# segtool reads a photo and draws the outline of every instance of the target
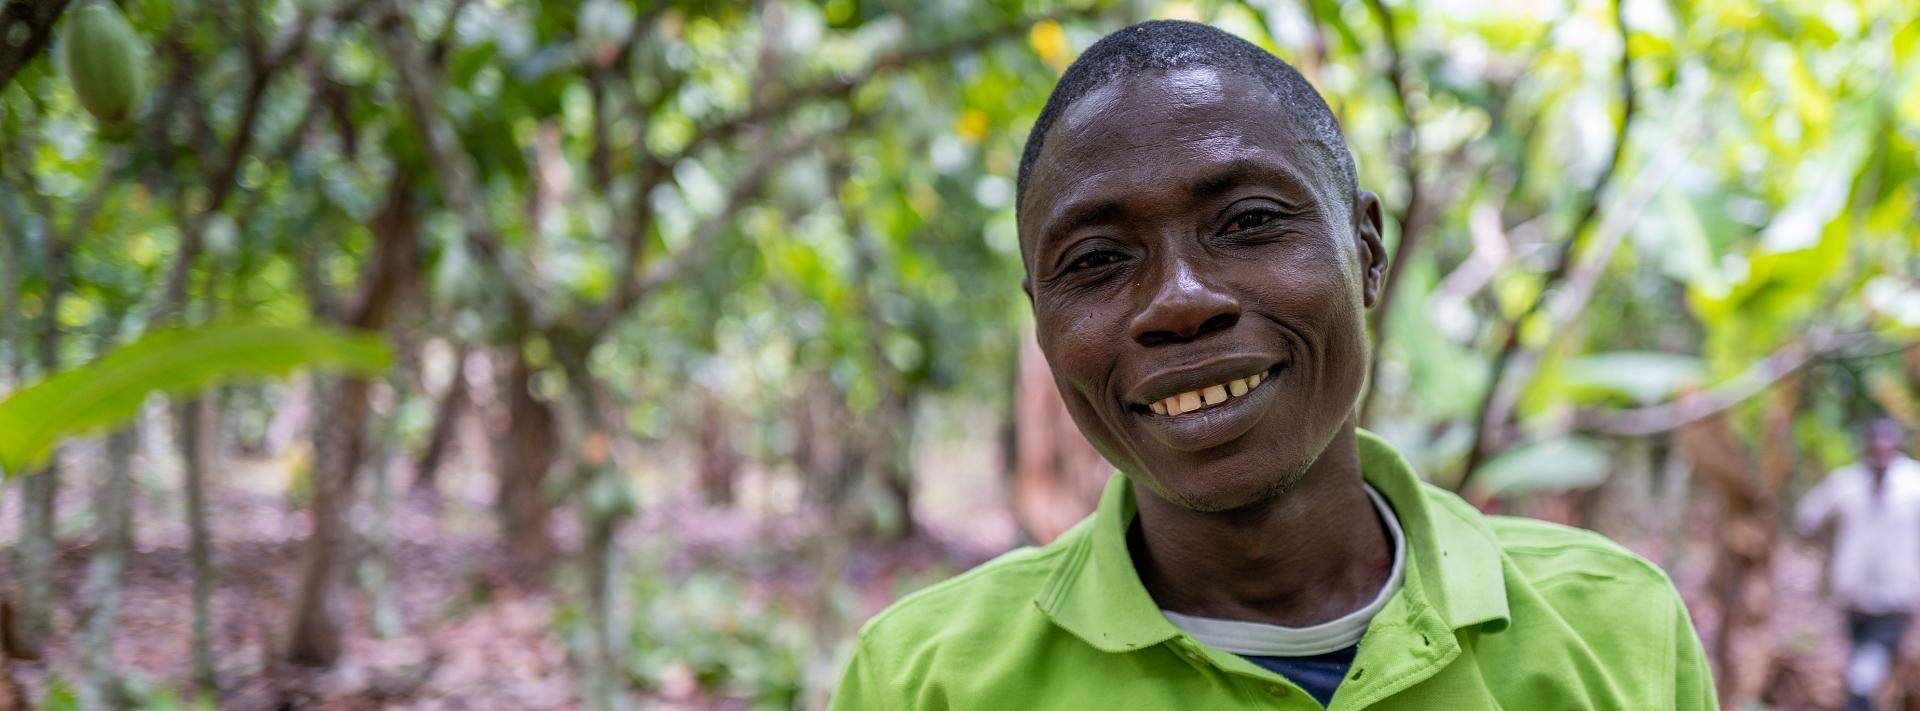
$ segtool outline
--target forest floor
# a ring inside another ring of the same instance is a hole
[[[563,709],[577,707],[578,680],[560,618],[566,604],[551,584],[529,584],[500,547],[484,481],[464,481],[437,495],[397,495],[390,517],[392,582],[388,589],[399,627],[385,636],[375,631],[376,603],[355,574],[343,587],[344,649],[339,665],[321,671],[277,662],[297,581],[300,545],[307,528],[305,507],[287,496],[289,482],[279,461],[230,462],[221,482],[210,491],[217,580],[214,637],[221,682],[221,709],[327,708]],[[118,661],[135,689],[188,696],[192,671],[190,648],[191,568],[177,502],[164,483],[143,481],[117,644]],[[845,560],[853,599],[839,629],[848,629],[906,590],[975,564],[1013,544],[1012,527],[987,476],[968,484],[927,482],[973,493],[966,510],[925,517],[926,534],[904,544],[858,543]],[[801,555],[767,565],[797,547],[807,522],[757,520],[737,510],[673,505],[652,507],[622,539],[636,545],[652,536],[671,535],[675,558],[663,568],[674,586],[692,567],[712,566],[745,573],[747,586],[800,592],[815,584]],[[1812,550],[1796,543],[1777,552],[1772,637],[1792,655],[1812,698],[1837,700],[1839,668],[1844,652],[1841,616],[1818,596],[1819,566]],[[1711,536],[1703,509],[1698,509],[1672,572],[1705,639],[1712,640],[1713,622],[1704,588]],[[55,641],[73,639],[80,585],[90,551],[85,520],[77,520],[60,551]],[[639,705],[662,708],[749,708],[750,704],[708,687],[686,668],[670,667]],[[72,645],[55,642],[47,659],[15,666],[18,678],[43,698],[50,684],[70,686],[79,663]],[[1610,533],[1653,560],[1662,560],[1663,546],[1617,530]],[[85,487],[74,487],[62,506],[71,520],[86,518]],[[11,496],[2,514],[11,521],[18,505]],[[371,514],[364,503],[353,514],[363,525]]]

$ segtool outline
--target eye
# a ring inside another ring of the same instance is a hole
[[[1228,232],[1239,232],[1253,229],[1267,224],[1277,218],[1278,214],[1270,210],[1256,209],[1242,213],[1234,218],[1228,225]]]
[[[1107,266],[1125,260],[1125,255],[1119,252],[1110,250],[1100,250],[1083,255],[1077,258],[1068,265],[1067,271],[1071,272]]]

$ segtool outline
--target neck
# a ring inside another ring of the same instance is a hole
[[[1200,512],[1181,508],[1134,483],[1139,515],[1129,533],[1129,544],[1142,582],[1160,607],[1185,614],[1302,627],[1328,621],[1367,605],[1389,577],[1393,552],[1391,542],[1364,488],[1352,419],[1288,492],[1230,511]]]

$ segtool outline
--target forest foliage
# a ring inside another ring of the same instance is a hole
[[[643,513],[690,486],[725,504],[743,466],[804,492],[785,512],[820,516],[809,564],[845,566],[845,544],[915,533],[916,453],[945,438],[1010,449],[1029,317],[1013,213],[1014,173],[1027,132],[1059,73],[1092,41],[1133,21],[1171,16],[1213,23],[1291,60],[1326,96],[1352,145],[1362,184],[1383,196],[1393,265],[1373,324],[1377,358],[1361,421],[1400,447],[1426,476],[1490,507],[1686,471],[1734,504],[1716,575],[1739,582],[1764,573],[1779,502],[1857,453],[1853,428],[1878,412],[1920,424],[1920,9],[1907,0],[1569,0],[1565,2],[1364,0],[971,2],[595,0],[284,0],[238,3],[15,0],[0,60],[0,364],[0,465],[23,518],[15,546],[22,650],[46,636],[57,491],[92,485],[94,473],[39,467],[56,438],[120,426],[162,391],[192,488],[219,474],[217,451],[243,448],[292,390],[236,377],[331,365],[314,380],[306,501],[313,521],[284,652],[290,661],[332,665],[342,653],[333,598],[347,568],[342,514],[369,489],[359,472],[385,452],[417,453],[428,481],[448,440],[437,422],[460,410],[470,353],[496,362],[500,533],[521,560],[565,559],[575,606],[564,616],[586,703],[610,707],[695,658],[700,684],[777,707],[819,698],[830,684],[834,646],[858,620],[844,610],[815,625],[767,611],[706,638],[674,625],[732,615],[653,577],[665,565],[615,544]],[[140,45],[138,101],[126,123],[99,120],[97,89],[75,85],[59,29],[106,3],[123,13]],[[217,690],[217,662],[197,635],[195,685]],[[1722,673],[1733,694],[1758,693],[1760,671]],[[737,582],[711,575],[694,583],[720,600]],[[125,509],[103,485],[102,532]],[[548,532],[555,515],[579,524],[566,542]],[[109,694],[112,674],[100,673],[82,691]],[[1735,637],[1708,644],[1729,665]],[[984,411],[996,431],[969,432]]]

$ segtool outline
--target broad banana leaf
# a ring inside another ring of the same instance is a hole
[[[316,326],[285,326],[242,323],[158,331],[119,348],[88,364],[65,370],[15,392],[0,402],[0,468],[9,477],[41,465],[62,440],[115,425],[134,416],[149,394],[159,392],[174,394],[192,392],[229,379],[281,375],[306,367],[367,374],[387,369],[391,356],[385,344],[375,335]]]
[[[1486,463],[1471,485],[1480,495],[1500,495],[1509,496],[1539,493],[1554,493],[1596,486],[1607,478],[1612,461],[1599,445],[1585,439],[1576,437],[1562,437],[1524,444],[1499,455]]]

